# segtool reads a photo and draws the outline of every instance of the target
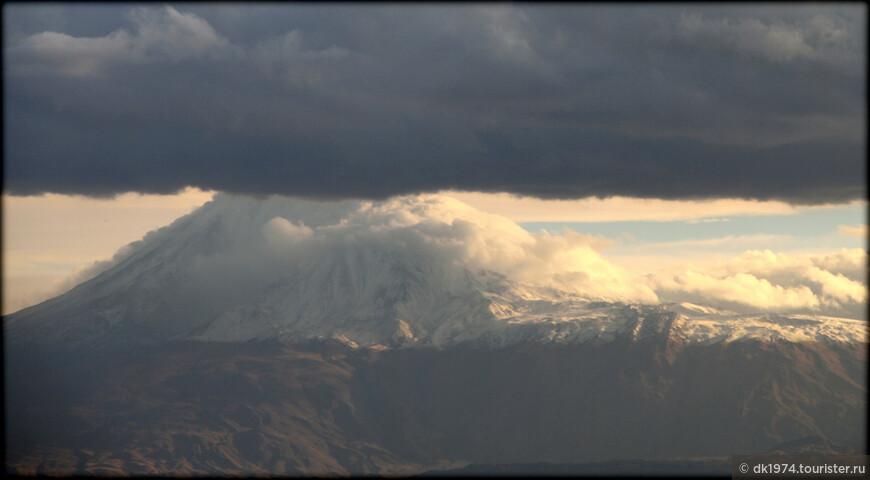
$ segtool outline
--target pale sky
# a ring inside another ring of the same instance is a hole
[[[147,232],[166,225],[209,200],[213,193],[194,189],[188,189],[177,195],[143,195],[132,193],[120,195],[113,199],[97,199],[78,196],[51,194],[40,196],[16,197],[4,195],[2,199],[3,233],[3,314],[7,314],[60,293],[72,286],[74,273],[98,261],[109,259],[120,248],[143,237]]]

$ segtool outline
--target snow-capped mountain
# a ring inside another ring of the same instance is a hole
[[[782,443],[817,437],[827,450],[843,453],[866,452],[867,327],[864,321],[811,314],[748,313],[684,302],[661,304],[647,285],[597,256],[594,238],[528,233],[514,223],[441,196],[417,195],[376,202],[316,202],[278,197],[254,198],[217,195],[212,202],[122,250],[91,279],[49,301],[4,317],[8,471],[27,474],[148,475],[400,475],[480,464],[595,462],[619,459],[671,460],[670,469],[687,458],[718,457],[717,466],[736,453],[761,453]],[[705,472],[703,462],[685,470],[668,470],[675,475]]]
[[[527,261],[529,234],[504,218],[484,214],[450,198],[432,195],[407,196],[381,202],[318,202],[280,197],[260,199],[219,194],[212,202],[120,251],[99,275],[60,296],[5,318],[6,338],[13,342],[46,342],[70,346],[82,344],[149,344],[175,339],[227,342],[274,339],[336,338],[353,346],[432,346],[441,348],[469,341],[492,347],[524,341],[579,343],[658,335],[683,343],[711,343],[748,338],[791,341],[860,342],[867,338],[866,322],[814,315],[750,315],[686,303],[661,305],[633,302],[644,293],[611,298],[573,287],[572,282],[536,282],[522,270],[543,269]]]

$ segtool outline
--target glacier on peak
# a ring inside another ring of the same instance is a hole
[[[566,343],[611,340],[624,334],[636,338],[659,334],[691,343],[751,338],[801,340],[816,339],[863,341],[866,337],[866,323],[828,317],[779,317],[778,323],[759,315],[746,315],[689,303],[658,305],[657,295],[643,282],[598,255],[606,240],[567,231],[565,235],[531,234],[506,218],[482,212],[454,199],[436,194],[411,195],[379,201],[317,201],[275,196],[259,198],[217,193],[211,202],[122,250],[100,274],[58,297],[4,318],[7,340],[27,335],[67,343],[111,340],[117,343],[153,343],[174,339],[229,342],[263,339],[337,338],[352,346],[444,346],[470,341],[500,346],[526,340]]]

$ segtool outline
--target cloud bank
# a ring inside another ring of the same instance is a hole
[[[233,299],[260,294],[290,272],[307,271],[312,265],[335,264],[340,268],[363,269],[402,259],[398,264],[427,268],[496,272],[517,283],[559,290],[588,299],[636,303],[685,302],[724,307],[741,313],[808,313],[866,319],[867,291],[867,251],[861,247],[823,254],[787,254],[753,249],[712,266],[676,265],[655,273],[635,271],[608,261],[608,252],[619,248],[607,238],[578,234],[567,229],[563,235],[528,232],[507,218],[483,212],[448,196],[427,194],[397,197],[378,202],[358,201],[324,202],[276,196],[260,198],[217,193],[213,201],[174,225],[187,225],[182,232],[169,233],[173,226],[156,231],[118,253],[113,260],[100,263],[78,277],[84,279],[119,264],[140,250],[165,242],[158,250],[176,256],[174,244],[182,242],[194,249],[181,296],[197,300],[183,302],[192,305],[232,304]],[[197,232],[215,232],[193,241],[184,239]]]
[[[861,247],[825,254],[788,255],[767,250],[750,250],[735,258],[719,262],[714,267],[675,266],[650,276],[651,285],[663,301],[714,302],[739,311],[810,312],[855,318],[867,318],[867,251]]]
[[[52,192],[103,196],[129,191],[168,193],[189,186],[240,193],[277,193],[321,198],[362,197],[380,199],[399,194],[447,189],[524,194],[543,198],[628,197],[672,199],[741,198],[815,204],[847,201],[866,197],[865,127],[866,7],[862,5],[738,6],[435,5],[413,6],[283,5],[277,4],[152,6],[4,4],[4,191],[18,195]]]

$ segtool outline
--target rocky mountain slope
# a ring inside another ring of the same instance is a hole
[[[455,468],[468,464],[564,463],[729,456],[733,453],[760,453],[785,442],[814,435],[842,448],[841,453],[866,452],[866,345],[843,346],[752,340],[706,345],[668,346],[650,339],[637,342],[618,340],[597,345],[521,343],[497,349],[481,349],[468,345],[449,348],[355,349],[332,339],[289,345],[273,341],[241,343],[176,342],[136,349],[67,366],[28,370],[28,377],[11,377],[7,389],[7,467],[19,473],[82,474],[407,474]]]

